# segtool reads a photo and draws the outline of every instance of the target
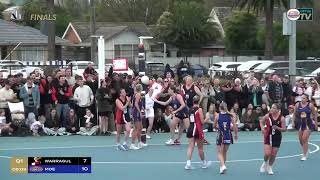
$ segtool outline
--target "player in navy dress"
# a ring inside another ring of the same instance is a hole
[[[188,128],[189,128],[190,123],[188,117],[188,109],[184,101],[183,97],[179,94],[178,95],[176,87],[175,85],[171,85],[168,90],[169,95],[170,93],[170,98],[165,102],[159,101],[156,99],[154,99],[155,102],[161,105],[166,106],[170,104],[173,108],[175,110],[171,113],[174,115],[170,125],[170,130],[171,138],[165,143],[168,145],[174,145],[176,141],[176,142],[180,142],[181,134],[179,134],[177,139],[175,140],[175,129],[179,122],[180,123],[179,127],[182,131]]]
[[[301,161],[305,161],[307,159],[308,155],[308,146],[309,138],[311,134],[312,131],[315,130],[318,115],[312,103],[308,102],[308,95],[304,94],[303,93],[301,101],[295,105],[295,110],[293,118],[293,123],[298,131],[299,140],[300,144],[301,145],[303,150],[303,154],[301,158]]]
[[[214,121],[214,125],[218,130],[217,138],[216,142],[218,155],[218,158],[220,162],[220,174],[224,174],[227,169],[225,163],[227,159],[227,153],[229,146],[229,145],[233,143],[233,136],[231,132],[233,128],[235,135],[234,137],[236,141],[238,139],[237,132],[238,131],[235,119],[232,114],[230,114],[227,110],[227,104],[224,102],[222,102],[219,107],[220,111],[220,113],[216,117]]]
[[[264,161],[260,168],[260,172],[263,173],[267,171],[269,175],[273,175],[272,165],[274,164],[278,150],[279,150],[281,144],[282,136],[281,132],[285,132],[286,130],[285,118],[282,116],[280,111],[282,107],[278,104],[273,104],[271,107],[270,112],[263,117],[261,118],[260,123],[261,131],[264,136]]]
[[[198,151],[200,158],[202,162],[202,168],[205,169],[211,165],[211,161],[206,161],[203,149],[204,139],[204,135],[202,125],[204,122],[204,120],[202,108],[199,107],[200,97],[194,95],[193,100],[193,105],[189,110],[189,115],[190,125],[188,129],[187,130],[187,136],[189,143],[187,153],[187,163],[185,167],[186,170],[193,169],[191,165],[191,161],[193,152],[195,145],[195,143],[197,143]]]

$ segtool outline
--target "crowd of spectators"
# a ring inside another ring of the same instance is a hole
[[[149,97],[146,104],[148,110],[152,109],[154,113],[154,120],[144,121],[144,125],[148,130],[149,139],[152,132],[169,132],[169,128],[172,117],[173,108],[169,105],[165,106],[152,102],[152,98],[156,98],[161,101],[165,101],[169,99],[168,89],[170,85],[175,85],[179,90],[185,82],[185,77],[193,74],[188,69],[188,65],[178,67],[176,74],[167,65],[163,76],[152,76],[147,84],[140,83],[142,76],[121,74],[114,73],[111,67],[105,78],[99,81],[97,73],[91,64],[85,70],[82,76],[73,76],[70,68],[56,70],[53,74],[42,75],[36,70],[25,79],[19,74],[13,76],[9,75],[5,80],[0,71],[0,135],[21,135],[23,128],[26,135],[31,134],[35,136],[44,135],[60,136],[65,135],[110,135],[115,132],[115,103],[121,89],[125,90],[128,97],[133,97],[138,83],[143,85],[143,95]],[[307,83],[299,79],[292,88],[288,75],[282,77],[274,75],[267,79],[258,79],[252,74],[246,79],[237,78],[233,80],[219,79],[211,79],[207,77],[194,77],[193,82],[203,96],[201,104],[205,118],[205,131],[215,131],[213,121],[218,112],[219,104],[223,101],[227,103],[229,111],[234,114],[239,128],[245,131],[259,131],[259,119],[269,112],[270,105],[274,103],[281,103],[281,112],[285,116],[288,129],[293,129],[292,120],[294,113],[295,104],[300,101],[303,94],[307,94],[310,102],[314,104],[316,108],[320,106],[320,88],[316,79],[312,79]],[[10,102],[14,104],[23,102],[24,111],[19,112],[12,112],[9,107]]]

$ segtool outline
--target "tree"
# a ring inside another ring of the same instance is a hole
[[[198,49],[202,46],[217,39],[221,37],[221,35],[216,25],[208,21],[210,17],[206,14],[201,4],[192,1],[190,2],[175,2],[174,7],[170,12],[166,11],[162,15],[159,19],[157,25],[157,38],[161,39],[167,43],[174,45],[180,49],[180,51],[188,51]]]
[[[273,44],[272,45],[274,50],[273,51],[274,55],[281,56],[288,56],[289,41],[289,37],[283,35],[283,31],[282,24],[278,23],[274,22],[276,23],[273,23],[273,30],[272,34],[273,34],[272,40]],[[261,26],[258,32],[257,39],[260,47],[263,49],[265,45],[266,31],[266,29],[262,26]]]
[[[257,52],[254,50],[258,50],[257,34],[258,30],[258,19],[256,15],[250,13],[244,12],[237,12],[227,19],[225,30],[226,33],[225,42],[227,53],[229,53],[233,55],[257,55]]]
[[[169,0],[116,0],[118,1],[112,0],[102,0],[97,3],[96,7],[97,17],[97,21],[106,21],[121,22],[119,21],[126,22],[144,22],[147,24],[154,24],[168,6]]]
[[[4,18],[3,17],[3,16],[2,12],[6,9],[6,5],[0,2],[0,19]]]
[[[249,11],[254,11],[257,13],[264,11],[266,20],[265,29],[266,29],[265,44],[265,58],[270,59],[274,58],[273,57],[273,29],[273,10],[275,5],[281,6],[287,8],[288,6],[288,0],[237,0],[235,5],[241,9],[245,8]]]
[[[289,1],[291,0],[237,0],[235,4],[235,6],[239,7],[241,9],[245,8],[249,11],[253,11],[257,13],[264,11],[266,20],[266,24],[265,29],[266,29],[265,44],[265,56],[268,60],[273,58],[273,46],[272,48],[273,42],[273,15],[273,11],[275,6],[288,8],[289,6]],[[313,4],[313,0],[300,0],[299,4],[304,5],[309,4],[307,5]]]

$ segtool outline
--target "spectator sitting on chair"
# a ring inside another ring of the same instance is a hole
[[[80,128],[79,127],[79,123],[76,113],[75,115],[75,111],[74,109],[70,109],[67,119],[66,131],[69,133],[73,134],[77,134],[75,133],[79,132]]]
[[[86,136],[89,136],[96,135],[97,129],[98,131],[98,126],[95,126],[94,124],[95,120],[94,116],[89,109],[86,109],[86,115],[84,116],[85,122],[85,127],[80,127],[80,132],[78,134]]]
[[[38,116],[38,110],[40,106],[40,96],[39,87],[33,83],[33,81],[32,77],[29,76],[27,79],[27,83],[20,89],[20,98],[22,98],[25,109],[25,116],[27,117],[30,112],[32,112],[36,115],[34,116]]]
[[[44,124],[44,132],[48,135],[56,136],[60,136],[64,134],[66,130],[65,128],[60,126],[60,118],[59,118],[56,110],[54,109],[53,108],[50,112],[49,118],[48,116]]]

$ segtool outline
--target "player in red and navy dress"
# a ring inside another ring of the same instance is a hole
[[[210,166],[211,162],[210,161],[206,161],[205,159],[204,150],[203,152],[204,135],[202,125],[204,122],[204,120],[202,108],[199,107],[200,98],[196,95],[193,99],[193,105],[189,110],[189,115],[190,125],[188,129],[187,130],[187,136],[189,143],[187,153],[187,163],[185,167],[186,170],[192,169],[191,162],[193,152],[195,145],[196,142],[197,144],[198,150],[200,158],[202,161],[202,168],[206,168]]]
[[[297,103],[295,106],[295,111],[293,115],[293,123],[298,131],[299,140],[301,147],[302,145],[303,153],[301,158],[301,162],[307,160],[308,154],[308,148],[309,138],[311,134],[312,131],[315,130],[318,114],[314,107],[314,105],[307,100],[309,100],[308,95],[304,94],[301,97],[301,102]]]
[[[261,130],[264,136],[264,161],[260,168],[260,172],[263,173],[267,171],[269,175],[273,175],[272,165],[274,164],[278,150],[279,150],[281,144],[282,136],[281,132],[285,132],[286,130],[285,118],[282,116],[280,111],[282,107],[278,104],[273,104],[270,110],[270,112],[263,117],[261,118],[260,123]]]
[[[129,150],[127,143],[129,136],[131,128],[130,120],[130,116],[128,115],[129,111],[128,112],[128,107],[131,107],[130,98],[126,96],[126,92],[125,89],[120,89],[120,94],[119,98],[116,99],[116,111],[115,115],[116,125],[117,134],[116,135],[116,139],[117,149],[120,150],[125,150],[125,151]],[[120,139],[121,129],[123,125],[125,128],[125,140],[123,144],[121,146],[120,141]]]
[[[231,132],[232,128],[235,134],[234,137],[236,141],[238,138],[237,131],[238,131],[234,116],[227,111],[227,105],[225,102],[221,102],[219,107],[220,111],[220,113],[216,116],[214,121],[214,125],[218,130],[217,138],[216,142],[217,148],[218,158],[220,162],[220,174],[224,174],[227,169],[225,163],[227,159],[227,152],[229,148],[229,145],[233,143],[233,136]]]

